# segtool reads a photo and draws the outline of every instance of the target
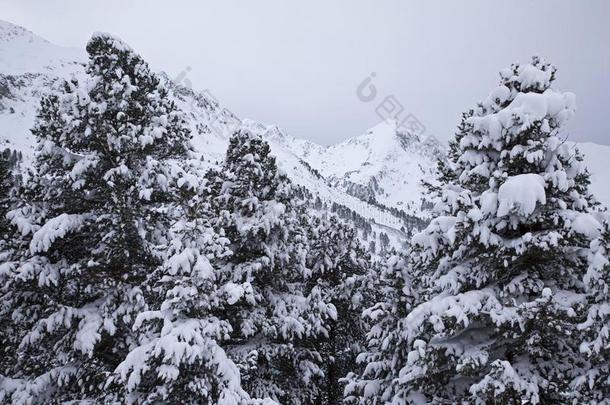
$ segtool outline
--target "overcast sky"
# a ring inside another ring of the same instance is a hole
[[[175,76],[190,68],[185,78],[198,90],[206,89],[240,117],[279,125],[295,136],[329,144],[357,135],[380,121],[375,109],[386,97],[391,96],[426,126],[426,132],[444,140],[452,136],[461,114],[485,96],[498,82],[498,71],[516,61],[526,62],[536,53],[559,67],[557,87],[577,94],[578,114],[568,128],[570,140],[610,143],[610,1],[433,1],[267,1],[58,1],[0,0],[0,18],[19,24],[60,45],[83,47],[93,31],[106,31],[118,35],[144,56],[153,67]],[[357,96],[357,87],[372,73],[377,96],[366,103]]]

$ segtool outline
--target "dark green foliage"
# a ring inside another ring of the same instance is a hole
[[[312,342],[328,334],[328,322],[337,316],[333,305],[326,301],[319,286],[306,287],[318,276],[307,265],[308,239],[308,218],[304,206],[295,196],[295,188],[284,174],[279,173],[275,160],[270,154],[269,145],[258,136],[245,131],[240,131],[232,136],[224,164],[220,170],[210,171],[207,176],[210,180],[213,213],[218,218],[216,228],[218,233],[227,236],[232,254],[213,263],[225,279],[232,283],[227,289],[231,305],[225,309],[233,330],[227,350],[240,369],[242,376],[242,386],[255,398],[269,397],[282,403],[310,403],[321,395],[322,358]]]
[[[26,334],[19,348],[18,360],[8,376],[22,379],[13,398],[36,402],[77,400],[91,398],[99,400],[113,391],[103,391],[107,379],[135,343],[131,324],[138,312],[146,306],[139,284],[162,262],[157,249],[168,223],[162,207],[175,196],[170,190],[173,169],[164,161],[185,155],[189,134],[180,115],[155,76],[141,58],[120,41],[105,34],[96,34],[87,46],[90,58],[86,80],[66,82],[61,93],[43,98],[33,133],[39,140],[39,152],[35,164],[36,174],[27,187],[28,201],[18,212],[21,222],[32,224],[23,234],[31,233],[29,250],[10,278],[11,296],[5,300]]]
[[[321,384],[321,395],[318,399],[318,403],[331,404],[340,403],[343,394],[344,384],[339,380],[356,368],[356,356],[362,351],[367,325],[362,318],[362,309],[369,306],[377,297],[372,276],[375,269],[371,266],[370,256],[365,253],[357,237],[355,230],[334,216],[327,217],[312,217],[310,225],[308,266],[318,279],[311,279],[309,288],[320,287],[324,301],[332,303],[337,312],[336,319],[328,320],[328,336],[321,337],[315,341],[315,345],[322,358],[324,378]]]

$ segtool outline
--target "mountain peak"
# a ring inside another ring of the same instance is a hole
[[[380,138],[391,138],[395,137],[399,129],[399,123],[394,119],[387,119],[380,122],[374,126],[365,131],[363,135],[364,137],[373,135]]]
[[[17,40],[24,40],[27,42],[34,42],[41,41],[39,42],[49,43],[48,41],[36,35],[32,32],[28,30],[23,27],[4,20],[0,20],[0,42],[11,42]]]
[[[347,146],[363,148],[371,155],[369,159],[380,159],[399,150],[407,150],[420,143],[420,139],[417,135],[410,133],[394,119],[386,119],[367,130],[362,134],[346,140],[336,145],[329,147],[332,149],[343,148]]]
[[[0,72],[3,74],[18,75],[26,73],[47,73],[51,70],[61,69],[67,64],[84,61],[86,60],[85,54],[82,50],[63,47],[55,45],[43,38],[22,27],[6,21],[0,20]]]

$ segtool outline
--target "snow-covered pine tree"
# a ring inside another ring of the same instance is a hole
[[[606,220],[601,227],[599,237],[592,241],[588,259],[589,267],[584,277],[584,281],[589,297],[589,305],[585,321],[578,327],[584,334],[581,344],[580,349],[587,357],[589,361],[588,367],[572,383],[570,390],[573,394],[573,399],[578,403],[610,404],[610,263],[608,254],[610,245],[610,226]],[[594,229],[597,224],[593,223],[588,226]]]
[[[334,305],[323,301],[321,289],[317,286],[306,292],[306,283],[312,272],[306,265],[307,247],[307,216],[295,197],[294,187],[284,174],[279,172],[275,160],[271,155],[269,146],[261,137],[246,130],[240,130],[231,137],[224,164],[220,169],[209,171],[213,211],[218,218],[217,232],[229,239],[230,256],[212,262],[223,278],[223,291],[230,305],[225,308],[233,330],[229,344],[224,347],[240,368],[243,388],[254,398],[270,398],[281,403],[300,404],[310,403],[320,395],[320,380],[323,375],[320,355],[315,349],[313,341],[320,336],[326,336],[328,332],[327,321],[336,317]]]
[[[339,380],[355,369],[356,357],[362,350],[367,326],[362,319],[362,311],[371,304],[375,295],[373,274],[376,270],[360,243],[355,229],[334,215],[321,217],[312,215],[309,239],[308,267],[313,271],[307,291],[316,286],[321,290],[323,302],[331,303],[337,310],[337,318],[328,320],[328,336],[321,336],[316,342],[316,347],[322,358],[324,377],[319,403],[335,404],[340,402],[343,394],[343,384]]]
[[[17,208],[19,204],[20,178],[18,166],[19,160],[19,153],[10,149],[6,149],[0,152],[0,322],[1,326],[0,331],[0,402],[4,401],[6,394],[12,391],[10,382],[7,376],[16,360],[17,348],[19,343],[20,331],[16,326],[11,309],[12,304],[15,298],[11,291],[9,281],[19,262],[20,252],[23,248],[24,241],[15,225],[11,222],[10,213]]]
[[[0,251],[3,251],[3,245],[9,240],[12,233],[12,226],[7,215],[16,205],[16,192],[19,177],[17,168],[20,158],[17,152],[7,148],[0,152]]]
[[[223,308],[227,306],[227,298],[218,286],[216,274],[212,268],[209,259],[221,259],[229,253],[226,247],[228,240],[215,233],[210,224],[209,211],[209,201],[203,196],[207,191],[206,184],[198,174],[204,172],[197,167],[198,160],[193,159],[187,164],[183,163],[178,175],[178,201],[171,211],[172,225],[169,231],[167,257],[163,265],[153,272],[144,284],[151,293],[146,295],[149,310],[140,313],[136,318],[134,327],[140,332],[139,346],[131,351],[116,370],[118,385],[124,384],[130,399],[142,403],[154,403],[158,401],[175,404],[187,403],[224,404],[244,403],[250,399],[241,387],[238,369],[218,343],[228,338],[231,331],[230,323],[222,319]]]
[[[475,109],[465,115],[452,149],[446,171],[440,176],[441,190],[435,206],[435,218],[425,230],[412,239],[412,278],[422,295],[404,317],[397,338],[409,349],[392,358],[383,355],[391,341],[376,338],[389,335],[387,331],[370,336],[369,344],[391,368],[395,385],[390,393],[376,388],[376,381],[370,381],[353,401],[362,403],[403,402],[536,403],[564,403],[570,399],[570,384],[587,366],[588,360],[581,354],[578,327],[586,302],[582,280],[587,270],[587,254],[591,236],[590,227],[597,222],[590,212],[594,210],[594,202],[587,189],[589,179],[580,154],[560,139],[560,128],[574,113],[574,95],[556,91],[551,86],[555,76],[554,67],[535,57],[530,64],[516,64],[501,72],[501,84]]]
[[[171,166],[167,161],[184,155],[190,134],[164,88],[142,59],[120,40],[106,34],[94,34],[87,46],[89,61],[85,80],[65,82],[62,93],[43,98],[33,133],[39,140],[39,152],[35,164],[38,174],[30,186],[37,215],[21,211],[23,222],[39,223],[29,243],[30,256],[18,267],[10,282],[13,293],[24,297],[39,296],[38,305],[22,308],[28,301],[14,300],[14,313],[28,313],[32,324],[20,345],[18,359],[10,376],[22,382],[11,399],[31,403],[91,399],[100,402],[113,391],[103,391],[106,380],[136,343],[132,323],[146,306],[139,284],[160,264],[162,257],[156,246],[162,245],[169,219],[165,208],[178,194],[172,178]]]
[[[415,299],[409,267],[405,258],[405,256],[396,254],[389,257],[383,261],[378,281],[374,282],[377,290],[377,302],[372,306],[364,310],[362,316],[370,326],[365,336],[365,343],[363,348],[356,358],[357,364],[350,370],[345,379],[344,399],[345,403],[380,404],[390,403],[401,388],[396,378],[410,350],[405,341],[401,338],[400,331],[405,328],[404,322],[408,312],[412,307]]]

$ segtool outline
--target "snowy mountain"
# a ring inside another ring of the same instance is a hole
[[[387,156],[394,166],[385,164],[377,170],[368,170],[356,179],[353,166],[348,165],[342,170],[340,166],[327,164],[343,154],[352,152],[341,144],[336,147],[324,147],[308,141],[293,138],[276,126],[268,126],[249,120],[241,120],[206,93],[200,93],[174,82],[166,75],[161,73],[162,80],[177,104],[184,113],[194,134],[193,142],[211,168],[223,160],[229,137],[237,128],[244,127],[260,134],[268,140],[280,166],[296,184],[301,185],[318,208],[325,207],[358,224],[360,233],[367,242],[374,238],[380,247],[379,238],[383,232],[392,246],[399,246],[407,236],[406,230],[424,224],[417,217],[418,209],[402,210],[402,201],[392,194],[394,200],[384,198],[383,190],[390,190],[388,180],[397,177],[389,167],[396,169],[400,164],[415,159],[413,151],[425,148],[417,139],[410,139],[411,146],[392,151],[401,134],[393,137],[387,124],[378,125],[368,136],[383,135]],[[35,141],[30,131],[35,119],[40,97],[47,92],[58,89],[64,81],[84,75],[86,56],[84,51],[54,45],[25,29],[6,22],[0,22],[0,148],[9,147],[21,151],[26,162],[31,160],[35,152]],[[383,187],[374,187],[374,199],[359,190],[380,181]],[[430,172],[434,164],[433,159],[418,157],[417,161]],[[361,164],[373,168],[375,160],[382,155],[380,149]],[[414,185],[424,175],[423,171],[419,176],[410,176]],[[361,144],[360,155],[366,156],[366,144]],[[362,142],[362,137],[356,137],[356,143]],[[412,201],[420,199],[417,193]],[[433,151],[426,156],[434,156]]]
[[[30,155],[34,141],[29,131],[35,117],[37,105],[41,95],[50,88],[58,87],[58,77],[68,77],[74,73],[83,71],[83,64],[86,59],[84,50],[61,47],[53,44],[23,28],[0,20],[0,146],[10,144]]]
[[[417,135],[411,134],[399,127],[396,121],[386,120],[362,134],[326,148],[317,147],[302,148],[308,144],[299,141],[286,145],[322,174],[336,187],[368,201],[376,201],[386,206],[397,208],[418,216],[421,210],[421,198],[423,191],[421,180],[434,178],[437,160],[443,156],[443,146],[432,137],[422,142]]]
[[[63,71],[65,73],[72,72],[74,64],[85,59],[86,55],[84,50],[63,47],[53,44],[22,27],[0,20],[0,59],[2,63],[2,73],[12,75],[46,73],[54,72],[58,73]]]
[[[211,166],[218,164],[224,157],[230,135],[238,128],[244,127],[261,134],[270,144],[280,166],[296,184],[302,186],[310,198],[312,206],[330,209],[355,223],[365,241],[375,240],[379,248],[382,232],[393,246],[400,246],[408,236],[409,229],[423,226],[426,215],[422,210],[422,180],[433,180],[437,160],[443,156],[444,147],[434,138],[422,140],[398,127],[394,121],[385,121],[359,135],[328,147],[292,137],[280,128],[237,117],[206,93],[200,93],[172,81],[167,75],[160,74],[178,106],[185,112],[194,135],[194,142],[202,157]],[[31,159],[35,150],[35,141],[30,133],[41,95],[60,86],[63,80],[83,75],[86,61],[85,50],[66,48],[55,45],[21,27],[0,20],[0,148],[9,147],[21,150],[26,161]],[[602,201],[610,201],[610,191],[606,188],[608,167],[604,160],[610,151],[610,147],[583,143],[581,148],[589,158],[588,163],[593,175],[593,189]]]

